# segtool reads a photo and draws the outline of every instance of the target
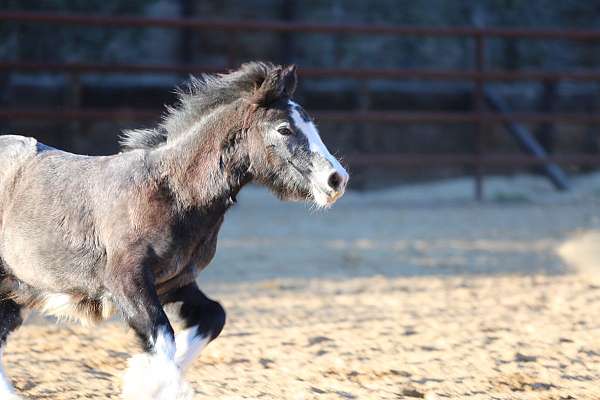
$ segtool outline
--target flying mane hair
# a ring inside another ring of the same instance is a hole
[[[228,104],[244,96],[251,97],[267,78],[282,68],[266,62],[250,62],[242,65],[240,69],[226,74],[203,74],[199,77],[190,76],[189,82],[176,89],[177,101],[174,106],[166,106],[166,112],[163,116],[161,121],[156,127],[147,129],[124,130],[120,137],[119,142],[123,151],[130,151],[136,149],[152,149],[173,139],[217,107]]]

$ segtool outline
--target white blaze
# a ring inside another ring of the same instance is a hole
[[[344,178],[348,177],[346,170],[341,165],[336,158],[331,155],[321,138],[316,127],[312,121],[306,122],[296,107],[300,107],[297,103],[290,101],[289,103],[292,110],[292,118],[297,128],[307,137],[309,144],[309,149],[313,152],[319,153],[330,162],[333,168]]]
[[[336,172],[342,177],[344,189],[349,177],[347,172],[335,157],[331,155],[321,138],[316,127],[312,121],[306,121],[296,107],[301,107],[296,103],[290,100],[291,116],[295,125],[308,140],[310,151],[322,155],[329,163],[331,168],[323,169],[319,171],[313,171],[314,178],[317,184],[313,184],[313,196],[316,202],[320,206],[325,206],[330,205],[331,201],[327,193],[324,192],[324,188],[329,189],[328,180],[332,173]]]

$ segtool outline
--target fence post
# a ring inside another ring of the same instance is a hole
[[[81,110],[82,99],[82,95],[81,78],[79,73],[73,72],[68,75],[67,92],[67,103],[70,108],[77,111]],[[81,137],[83,122],[78,120],[72,120],[68,125],[69,129],[67,134],[72,135],[77,138]],[[61,141],[65,141],[65,137],[61,135]]]
[[[296,52],[294,40],[294,35],[290,32],[283,32],[281,35],[281,58],[283,64],[292,64],[295,60],[295,52]],[[295,0],[287,0],[282,2],[282,8],[281,17],[283,21],[290,22],[294,22],[296,15],[296,9],[297,5]]]
[[[240,44],[239,39],[239,35],[237,31],[233,31],[229,33],[227,49],[227,69],[233,69],[237,68],[239,50]]]
[[[483,75],[485,67],[485,39],[482,32],[478,32],[475,37],[475,63],[476,70],[479,74],[475,81],[474,99],[475,110],[478,116],[478,120],[476,125],[474,141],[475,156],[476,156],[474,176],[475,184],[475,197],[477,201],[483,201],[483,186],[484,172],[483,167],[484,147],[484,139],[486,124],[484,117],[485,105],[485,83]]]
[[[362,153],[372,153],[374,136],[368,132],[370,122],[364,121],[355,124],[355,140],[356,146]],[[355,112],[364,113],[370,109],[371,105],[369,81],[366,79],[360,81],[356,94],[356,99],[358,108]],[[365,176],[367,174],[356,175],[353,185],[354,188],[362,190],[366,187]],[[368,167],[363,170],[368,171]]]

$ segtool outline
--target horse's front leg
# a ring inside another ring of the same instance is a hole
[[[226,316],[225,311],[219,303],[208,298],[198,287],[195,282],[169,293],[166,297],[166,303],[180,303],[178,313],[184,325],[184,329],[176,335],[176,354],[175,359],[178,366],[184,370],[196,359],[204,347],[218,336],[221,332],[225,324]]]
[[[176,347],[173,329],[165,313],[157,295],[152,274],[147,268],[141,266],[114,271],[110,282],[106,285],[129,325],[135,332],[141,341],[144,352],[129,359],[128,369],[124,377],[123,398],[129,400],[162,400],[191,399],[192,395],[190,389],[183,381],[181,377],[180,369],[175,362]]]
[[[17,395],[8,377],[4,373],[2,366],[2,357],[7,338],[9,334],[20,326],[22,322],[21,313],[21,306],[20,306],[12,300],[0,298],[0,399],[5,400],[14,400],[21,399]]]

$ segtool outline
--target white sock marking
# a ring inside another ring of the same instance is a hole
[[[151,343],[157,357],[166,359],[173,360],[175,355],[176,347],[175,343],[173,339],[166,329],[159,329],[155,342]]]
[[[176,335],[176,351],[175,362],[184,372],[199,355],[203,349],[210,341],[208,335],[204,336],[198,335],[198,327],[194,325],[194,327],[186,329]]]
[[[9,395],[14,395],[16,392],[9,379],[6,375],[3,368],[2,363],[3,353],[3,349],[0,349],[0,398],[3,399]]]
[[[130,358],[128,364],[129,365],[124,377],[123,396],[124,400],[191,400],[193,396],[192,390],[182,379],[180,368],[175,364],[175,342],[168,332],[164,329],[159,331],[155,341],[151,344],[154,352],[136,355]]]

